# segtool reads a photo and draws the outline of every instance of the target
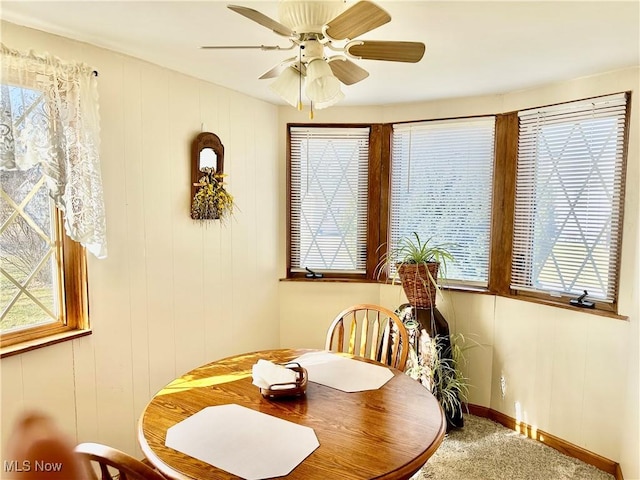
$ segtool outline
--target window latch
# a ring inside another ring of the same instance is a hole
[[[576,306],[583,308],[595,308],[595,303],[584,299],[588,295],[588,293],[585,289],[583,294],[577,298],[571,299],[570,302],[571,305]]]
[[[323,275],[324,274],[315,272],[308,267],[305,267],[305,271],[306,269],[308,273],[305,274],[306,278],[312,278],[314,279],[323,278]]]

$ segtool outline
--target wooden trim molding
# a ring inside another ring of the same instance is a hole
[[[515,187],[517,167],[518,132],[518,119],[517,112],[496,115],[495,138],[495,163],[494,167],[490,259],[489,290],[502,295],[510,291],[513,226],[513,218],[515,210]]]
[[[616,480],[624,480],[621,468],[618,463],[550,434],[519,421],[503,413],[487,407],[469,404],[467,406],[469,414],[489,419],[496,422],[529,438],[540,442],[553,448],[566,455],[582,461],[614,476]]]
[[[387,233],[381,229],[380,214],[380,203],[383,195],[384,181],[388,181],[389,155],[389,138],[385,137],[390,130],[391,126],[386,124],[364,123],[288,123],[286,130],[286,229],[287,233],[286,244],[286,280],[318,281],[317,278],[307,279],[306,272],[292,266],[292,204],[291,200],[292,192],[291,172],[293,159],[291,154],[292,134],[292,128],[368,128],[369,132],[367,205],[366,262],[366,272],[344,272],[340,273],[320,270],[323,274],[325,280],[336,281],[350,281],[359,280],[363,282],[370,282],[375,280],[375,271],[378,261],[377,253],[382,240],[381,233]]]
[[[375,253],[381,242],[380,232],[379,227],[381,190],[382,164],[381,158],[384,154],[383,146],[384,140],[382,133],[384,127],[379,124],[372,124],[370,128],[369,145],[369,164],[367,212],[368,221],[367,234],[367,247],[366,278],[371,280],[375,278],[375,270],[377,263],[377,257]]]
[[[88,329],[84,330],[72,330],[26,341],[14,344],[0,348],[0,358],[3,358],[28,352],[37,349],[71,340],[82,337],[87,336],[92,334],[92,330]]]

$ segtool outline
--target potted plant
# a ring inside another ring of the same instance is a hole
[[[389,250],[383,255],[378,267],[379,274],[386,272],[388,276],[393,266],[395,270],[394,274],[388,277],[393,284],[399,278],[406,296],[410,304],[415,307],[428,309],[435,305],[435,299],[438,288],[438,275],[439,269],[446,273],[446,262],[454,260],[449,248],[453,245],[448,243],[436,243],[432,236],[423,242],[417,233],[413,232],[411,236],[401,238],[396,247]]]
[[[447,429],[463,427],[463,408],[467,403],[469,384],[469,379],[464,376],[462,368],[466,363],[465,352],[470,348],[477,345],[475,342],[468,344],[468,340],[462,333],[450,334],[447,328],[445,333],[430,335],[424,330],[420,330],[419,324],[413,316],[414,309],[406,304],[398,310],[399,317],[406,326],[411,337],[418,341],[410,342],[406,374],[412,378],[421,382],[437,399],[444,411],[447,422]]]
[[[466,402],[468,390],[468,379],[464,377],[460,367],[465,361],[463,353],[465,338],[460,334],[450,335],[448,323],[435,307],[436,295],[439,289],[438,276],[439,272],[446,276],[447,263],[454,260],[450,249],[454,244],[436,242],[432,236],[424,241],[414,232],[409,236],[401,238],[397,245],[385,253],[379,265],[379,275],[382,271],[393,272],[389,277],[392,283],[399,279],[409,303],[400,306],[397,312],[410,334],[409,356],[406,373],[423,384],[436,398],[443,408],[447,422],[447,429],[463,427],[462,405]]]

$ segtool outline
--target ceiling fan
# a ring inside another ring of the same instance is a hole
[[[325,108],[335,104],[344,97],[339,84],[352,85],[367,78],[369,73],[350,59],[361,59],[415,63],[421,60],[425,51],[425,45],[419,42],[395,41],[358,40],[357,37],[390,21],[391,17],[385,10],[369,0],[362,0],[346,8],[344,0],[306,1],[302,0],[279,0],[279,22],[260,12],[244,6],[228,5],[228,8],[288,39],[290,43],[285,47],[270,45],[202,46],[203,49],[232,49],[297,50],[293,56],[284,60],[260,76],[260,79],[277,78],[269,87],[289,103],[302,111],[302,86],[304,81],[306,94],[311,102],[311,110]]]

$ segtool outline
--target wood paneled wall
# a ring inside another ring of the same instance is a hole
[[[205,362],[236,353],[276,347],[279,342],[277,250],[278,216],[277,107],[228,90],[127,56],[8,23],[2,23],[2,41],[11,48],[49,52],[65,60],[84,61],[99,71],[101,130],[101,157],[107,218],[109,258],[102,260],[88,259],[91,336],[3,359],[0,363],[2,395],[2,443],[4,447],[14,416],[24,408],[41,408],[50,412],[77,441],[100,441],[140,456],[135,436],[137,419],[152,394],[177,376]],[[190,219],[190,143],[202,127],[217,134],[225,145],[225,179],[238,207],[234,218],[224,225],[218,221],[198,222]]]

